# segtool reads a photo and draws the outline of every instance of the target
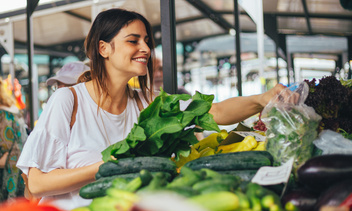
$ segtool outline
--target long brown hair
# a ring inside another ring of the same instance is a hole
[[[149,37],[147,44],[151,52],[151,56],[148,61],[148,73],[144,76],[138,76],[140,88],[144,97],[149,104],[152,100],[153,92],[153,59],[155,55],[154,51],[155,47],[151,26],[147,19],[142,16],[142,15],[132,11],[128,11],[124,9],[114,8],[102,12],[97,15],[85,40],[84,44],[87,56],[90,60],[90,71],[85,73],[79,80],[84,81],[92,80],[96,82],[96,87],[98,87],[98,91],[103,93],[103,102],[109,95],[109,91],[107,88],[107,72],[104,63],[104,59],[99,52],[99,41],[110,43],[114,37],[118,34],[123,27],[135,20],[139,20],[143,22],[146,28],[146,32]],[[100,106],[101,101],[99,100],[98,106]],[[147,92],[149,92],[149,99],[147,96]],[[130,89],[128,85],[126,85],[128,90]]]

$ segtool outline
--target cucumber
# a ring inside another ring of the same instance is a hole
[[[177,194],[186,198],[192,197],[200,194],[199,193],[199,192],[193,189],[192,187],[188,186],[180,186],[176,187],[165,187],[161,189],[160,190],[160,191],[164,191],[171,192]]]
[[[250,169],[246,170],[235,170],[217,171],[218,173],[228,175],[232,175],[240,177],[242,180],[243,181],[251,181],[253,177],[254,177],[258,170],[256,169]]]
[[[166,186],[168,183],[168,173],[164,172],[156,172],[158,173],[154,174],[152,179],[148,185],[143,187],[144,188],[139,189],[138,192],[154,191],[157,190],[161,189],[161,188]]]
[[[88,199],[92,199],[97,197],[101,197],[106,195],[106,190],[111,187],[112,187],[114,183],[113,181],[117,178],[125,179],[128,183],[129,182],[136,178],[140,176],[140,172],[136,173],[133,173],[117,175],[110,176],[106,177],[102,177],[93,182],[86,185],[81,188],[79,194],[82,198]],[[171,177],[170,174],[165,172],[166,173],[164,173],[168,180]],[[157,172],[151,172],[152,175],[159,173]]]
[[[272,166],[272,158],[271,154],[265,151],[243,151],[239,152],[219,154],[203,157],[190,161],[183,166],[185,166],[190,168],[194,170],[199,170],[203,168],[208,168],[212,170],[219,171],[233,170],[258,169],[263,166]]]
[[[80,189],[79,194],[82,198],[87,199],[92,199],[97,197],[101,197],[106,195],[106,190],[112,186],[112,181],[119,176],[112,176],[110,177],[101,178],[95,181],[84,186]]]
[[[162,157],[158,157],[146,156],[144,157],[122,158],[116,161],[109,161],[102,164],[99,168],[99,172],[100,176],[105,177],[116,175],[131,173],[138,173],[143,169],[147,170],[151,172],[156,172],[161,171],[169,173],[172,175],[176,175],[176,165],[170,158]]]
[[[191,186],[197,182],[203,180],[205,176],[205,173],[201,171],[194,171],[191,169],[187,167],[183,166],[180,171],[180,174],[176,177],[169,183],[168,182],[167,187],[174,187]]]
[[[193,189],[203,194],[204,193],[220,191],[234,191],[239,185],[240,181],[235,179],[233,180],[223,180],[217,179],[219,180],[213,179],[206,179],[208,180],[203,180],[196,183],[192,186]]]
[[[218,211],[228,211],[237,210],[239,207],[239,199],[237,195],[232,192],[226,191],[219,191],[217,192],[212,192],[194,196],[189,198],[188,201],[192,203],[195,203],[207,209],[207,210]]]

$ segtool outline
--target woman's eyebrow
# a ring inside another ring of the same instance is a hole
[[[128,37],[132,36],[135,37],[139,38],[142,36],[138,34],[129,34],[125,36],[125,38]],[[147,36],[146,34],[145,38],[149,38],[148,34]]]
[[[125,38],[128,37],[132,36],[140,38],[139,37],[141,36],[138,34],[129,34],[125,36]]]

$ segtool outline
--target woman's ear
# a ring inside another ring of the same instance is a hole
[[[104,41],[100,40],[99,43],[99,52],[102,57],[106,59],[109,57],[110,52],[111,48],[110,44]]]

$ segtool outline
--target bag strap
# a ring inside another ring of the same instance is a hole
[[[74,102],[72,114],[71,119],[70,126],[70,128],[71,130],[76,120],[76,115],[78,106],[77,95],[77,94],[74,88],[73,87],[69,87],[69,88],[72,92],[74,96]]]
[[[138,90],[134,90],[134,97],[136,101],[137,105],[139,109],[139,111],[142,111],[143,110],[143,106],[141,101],[139,97],[139,95],[137,91]]]

